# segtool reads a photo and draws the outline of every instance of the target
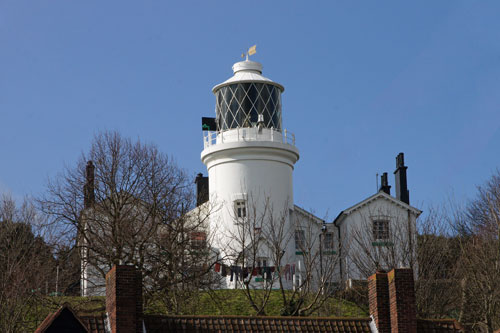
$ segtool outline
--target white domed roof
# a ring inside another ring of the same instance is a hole
[[[214,92],[223,86],[235,83],[244,82],[258,82],[269,83],[278,86],[283,93],[285,87],[261,75],[263,66],[260,63],[248,60],[239,62],[235,63],[232,67],[234,75],[227,80],[213,87],[212,91]]]

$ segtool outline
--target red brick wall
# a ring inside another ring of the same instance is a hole
[[[409,269],[392,269],[387,275],[389,287],[390,307],[391,327],[393,333],[417,333],[416,307],[416,303],[414,287],[413,270]]]
[[[390,333],[391,331],[390,304],[389,306],[389,295],[388,278],[386,273],[377,272],[368,278],[369,311],[374,318],[379,333]]]
[[[122,265],[116,265],[106,274],[106,310],[108,314],[112,333],[129,333],[142,332],[142,278],[140,272],[137,271],[134,266]]]

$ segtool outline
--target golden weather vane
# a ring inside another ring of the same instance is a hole
[[[242,53],[241,57],[244,58],[246,55],[246,59],[248,62],[248,58],[250,55],[254,55],[256,52],[256,45],[254,45],[252,46],[248,49],[246,53]]]

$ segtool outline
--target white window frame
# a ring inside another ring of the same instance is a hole
[[[333,232],[326,232],[324,233],[323,242],[323,249],[326,250],[333,250],[334,248],[335,241]],[[331,241],[327,241],[327,237],[331,237]],[[331,246],[328,246],[329,245]]]
[[[295,235],[295,249],[298,251],[303,251],[306,245],[305,238],[305,231],[301,229],[296,229],[295,232],[294,237]]]
[[[386,241],[390,239],[390,223],[389,219],[385,218],[376,218],[372,220],[372,231],[373,239],[376,241]]]
[[[247,218],[248,211],[247,204],[246,200],[242,199],[238,199],[233,201],[234,210],[235,216],[237,220],[243,220]]]

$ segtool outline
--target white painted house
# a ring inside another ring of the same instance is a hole
[[[348,282],[355,280],[364,280],[376,270],[383,270],[387,271],[395,267],[411,267],[416,275],[417,269],[416,251],[417,247],[416,230],[416,221],[421,211],[409,205],[409,199],[408,195],[401,197],[401,191],[397,189],[396,197],[390,196],[390,187],[387,183],[387,174],[382,175],[382,186],[378,193],[371,196],[351,207],[342,211],[332,223],[339,229],[341,258],[342,259],[341,270],[342,279]],[[396,178],[404,177],[406,183],[406,174],[401,176],[399,171],[406,170],[406,166],[396,169]],[[398,158],[402,160],[404,155],[400,154]],[[405,190],[406,186],[401,188]]]

